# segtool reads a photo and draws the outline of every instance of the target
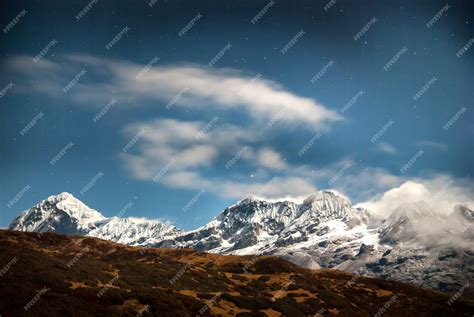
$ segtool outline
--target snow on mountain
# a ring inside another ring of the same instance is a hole
[[[69,193],[64,192],[58,195],[49,197],[28,210],[21,213],[10,225],[10,229],[22,231],[31,231],[40,232],[51,231],[66,234],[86,234],[90,231],[96,228],[96,222],[106,219],[105,217],[97,211],[88,207]]]
[[[401,205],[380,225],[378,219],[373,219],[367,210],[353,207],[349,200],[331,191],[320,191],[298,204],[291,202],[269,202],[251,197],[245,199],[226,209],[207,225],[169,240],[164,240],[152,246],[187,247],[217,253],[245,255],[250,254],[277,255],[294,263],[311,268],[334,268],[362,274],[393,279],[418,284],[426,287],[451,291],[459,289],[466,278],[473,278],[474,266],[472,212],[467,207],[459,206],[452,215],[446,218],[436,214],[427,202],[419,202]]]
[[[125,244],[132,245],[148,245],[166,238],[171,238],[182,233],[182,231],[173,226],[167,225],[157,220],[151,220],[131,217],[126,218],[111,217],[97,223],[97,228],[89,232],[87,236],[90,236]]]
[[[440,216],[429,203],[423,201],[401,205],[394,209],[390,216],[382,222],[374,217],[365,209],[353,207],[348,199],[332,191],[319,191],[306,199],[300,204],[289,201],[270,202],[250,196],[225,209],[206,225],[195,230],[186,232],[154,220],[135,218],[106,218],[67,193],[52,196],[19,215],[11,224],[10,229],[26,231],[53,231],[58,233],[87,235],[122,243],[152,247],[187,247],[215,253],[246,255],[250,254],[279,256],[297,264],[312,268],[334,268],[362,274],[404,281],[442,290],[458,290],[466,280],[474,279],[474,212],[465,206],[459,204],[449,216]]]
[[[13,230],[40,232],[53,232],[71,235],[84,235],[91,236],[126,244],[137,245],[155,243],[160,240],[171,237],[182,233],[182,231],[173,226],[164,224],[157,220],[152,220],[137,218],[119,218],[117,217],[107,218],[97,211],[90,208],[69,193],[63,192],[64,193],[49,197],[28,210],[21,213],[11,224],[9,228]]]
[[[301,204],[287,201],[279,202],[269,202],[252,197],[247,198],[232,206],[227,208],[212,221],[205,226],[177,237],[171,241],[162,241],[155,246],[162,246],[187,247],[216,253],[235,254],[270,254],[282,256],[296,263],[300,263],[302,258],[313,267],[320,266],[330,267],[334,260],[335,250],[342,251],[336,257],[343,257],[348,253],[352,254],[357,252],[363,242],[371,242],[377,234],[374,230],[367,227],[369,216],[366,210],[353,208],[348,200],[330,191],[321,191],[309,197]]]

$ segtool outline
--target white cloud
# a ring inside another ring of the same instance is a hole
[[[390,155],[396,154],[398,152],[396,148],[388,143],[382,142],[381,142],[376,145],[376,150],[383,153]]]
[[[333,184],[334,188],[335,189],[348,196],[356,199],[356,201],[366,200],[370,197],[376,196],[382,192],[399,185],[405,180],[403,178],[392,174],[388,170],[381,168],[363,165],[352,162],[353,166],[344,173],[343,173],[338,181]]]
[[[116,106],[133,104],[148,101],[157,101],[164,107],[168,102],[173,101],[173,106],[186,106],[208,111],[210,107],[222,110],[241,108],[252,118],[260,122],[268,122],[278,115],[284,113],[280,120],[293,123],[304,122],[323,129],[331,121],[342,120],[339,115],[313,99],[296,95],[273,81],[260,78],[256,80],[240,71],[232,69],[219,69],[191,64],[160,66],[159,63],[144,71],[144,66],[127,61],[113,60],[85,55],[68,55],[59,61],[43,60],[36,64],[28,56],[17,56],[6,62],[9,69],[30,79],[26,89],[39,91],[54,96],[61,96],[63,87],[82,69],[86,69],[88,73],[83,77],[100,78],[94,82],[85,78],[69,91],[67,97],[83,104],[100,106],[107,103],[112,96],[122,102]],[[136,75],[141,72],[142,76],[137,80]],[[50,69],[56,69],[52,76]]]
[[[151,121],[131,123],[122,130],[128,139],[133,139],[140,131],[144,131],[140,138],[130,150],[119,155],[134,178],[143,180],[159,182],[169,187],[193,190],[199,190],[204,188],[208,191],[221,196],[240,199],[250,194],[255,194],[271,198],[286,195],[308,195],[316,191],[316,187],[302,175],[305,171],[305,166],[300,166],[294,169],[283,161],[279,153],[268,147],[255,150],[255,143],[261,142],[259,133],[254,129],[243,129],[229,124],[219,123],[204,135],[200,132],[205,123],[197,121],[190,122],[171,119],[156,119]],[[249,170],[258,169],[267,171],[263,177],[251,178],[239,169],[239,164],[247,166]],[[227,170],[224,163],[233,159],[244,146],[248,150]],[[284,174],[276,176],[272,171]]]
[[[165,106],[191,108],[198,119],[213,111],[222,118],[219,112],[239,110],[251,119],[242,125],[226,124],[224,120],[214,121],[210,129],[206,127],[206,121],[185,121],[165,118],[131,123],[124,127],[125,143],[131,145],[119,156],[134,178],[146,181],[155,181],[170,187],[188,189],[205,188],[221,196],[239,198],[250,193],[273,197],[285,195],[306,195],[315,191],[314,179],[332,173],[323,168],[310,175],[309,166],[288,164],[277,151],[269,146],[258,148],[265,138],[263,127],[276,118],[280,121],[299,125],[305,123],[319,130],[327,129],[330,122],[342,120],[338,113],[331,110],[313,99],[292,93],[276,82],[233,69],[219,69],[190,64],[163,65],[159,62],[150,67],[122,60],[114,60],[86,55],[68,55],[49,60],[45,58],[36,64],[30,56],[16,56],[6,61],[7,69],[21,78],[22,88],[26,91],[35,91],[57,98],[66,98],[80,105],[92,107],[95,112],[109,102],[112,97],[118,101],[115,108],[145,105],[161,108],[161,115],[167,111]],[[83,68],[88,72],[64,95],[63,89]],[[247,149],[227,171],[224,167],[227,162],[233,160],[242,148]],[[278,173],[278,181],[268,182]]]
[[[451,213],[456,204],[465,204],[474,209],[474,189],[472,186],[472,182],[466,179],[458,178],[453,178],[447,175],[440,175],[425,179],[417,178],[405,182],[399,186],[390,189],[380,195],[358,205],[385,217],[390,215],[393,210],[404,203],[411,203],[420,201],[424,201],[430,204],[435,212],[445,215]]]
[[[447,145],[443,143],[432,141],[426,140],[422,140],[417,142],[417,145],[421,147],[428,147],[436,149],[443,150],[447,149]]]
[[[281,155],[272,149],[267,147],[263,148],[258,151],[257,158],[261,165],[268,168],[278,170],[283,170],[287,168],[287,164],[285,162],[281,157]]]

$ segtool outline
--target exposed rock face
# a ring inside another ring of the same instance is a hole
[[[436,289],[455,291],[474,278],[474,212],[464,205],[457,205],[449,216],[439,216],[427,202],[404,204],[394,209],[390,216],[381,224],[375,222],[367,210],[353,207],[350,201],[331,191],[321,191],[309,197],[300,204],[288,201],[270,202],[252,197],[247,198],[225,209],[213,220],[206,225],[193,231],[185,232],[155,220],[131,218],[106,218],[96,211],[89,208],[69,194],[65,193],[50,197],[16,218],[11,225],[11,229],[25,231],[49,231],[67,234],[80,234],[132,245],[157,247],[192,248],[196,250],[224,254],[251,255],[255,254],[276,255],[297,264],[311,268],[333,268],[414,283]],[[472,285],[466,292],[472,291]]]

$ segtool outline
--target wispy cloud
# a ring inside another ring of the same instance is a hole
[[[176,106],[186,106],[208,111],[210,108],[221,109],[243,109],[252,119],[267,122],[280,113],[286,113],[279,119],[288,122],[304,122],[320,128],[326,127],[329,122],[342,120],[338,114],[311,98],[296,95],[274,81],[253,76],[234,69],[220,69],[191,64],[168,65],[162,66],[158,63],[145,69],[143,65],[121,60],[114,60],[86,55],[67,55],[54,60],[43,59],[35,64],[31,56],[15,56],[7,61],[7,69],[23,77],[26,83],[25,90],[37,91],[61,98],[63,88],[78,71],[84,69],[89,73],[68,92],[68,97],[79,103],[100,105],[114,97],[123,100],[133,100],[135,104],[150,104],[142,101],[158,101],[163,107],[174,98]],[[181,98],[175,98],[179,93]]]
[[[398,152],[396,148],[388,143],[382,142],[381,142],[376,145],[375,149],[380,152],[384,153],[388,155],[392,155],[397,153]]]
[[[417,146],[422,147],[427,147],[436,149],[441,150],[446,150],[447,148],[447,144],[442,143],[434,141],[426,140],[421,140],[417,142]]]
[[[135,146],[129,151],[119,155],[131,173],[133,177],[141,180],[158,182],[169,187],[194,190],[204,188],[208,191],[224,197],[241,198],[249,194],[259,194],[266,197],[276,197],[284,195],[302,195],[309,194],[317,190],[313,184],[305,175],[309,168],[304,166],[293,167],[286,163],[274,149],[267,147],[259,149],[258,144],[262,138],[257,129],[242,129],[236,126],[222,123],[218,124],[205,134],[200,133],[205,123],[197,121],[181,121],[173,119],[156,119],[151,121],[131,123],[122,130],[127,138],[132,138],[139,131],[145,131]],[[249,176],[252,170],[259,171],[265,171],[261,175]],[[233,160],[234,164],[227,168],[225,163]],[[236,160],[237,153],[241,153]]]
[[[214,120],[210,126],[208,119],[190,121],[174,118],[160,118],[132,122],[123,128],[124,149],[119,156],[133,178],[162,184],[169,187],[184,189],[205,189],[221,196],[239,198],[248,194],[258,194],[267,197],[307,195],[317,190],[313,180],[334,174],[332,166],[314,171],[309,166],[288,163],[272,144],[262,146],[265,136],[263,127],[276,118],[283,123],[300,126],[306,124],[318,130],[329,130],[329,124],[343,119],[335,112],[311,98],[296,95],[274,81],[234,69],[222,69],[192,64],[162,65],[157,58],[153,64],[142,65],[124,60],[115,60],[87,55],[71,55],[59,56],[53,60],[43,59],[36,64],[31,56],[15,56],[6,61],[6,70],[16,76],[20,76],[23,92],[38,92],[54,98],[65,98],[85,107],[94,107],[94,112],[113,98],[118,101],[114,109],[122,107],[152,106],[161,108],[161,115],[172,116],[174,107],[194,108],[196,118],[204,118],[212,111],[220,116],[225,111],[237,111],[247,119],[242,125],[230,124],[222,120]],[[82,70],[86,73],[69,88],[65,96],[63,88]]]

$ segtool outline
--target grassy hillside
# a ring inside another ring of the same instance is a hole
[[[357,276],[331,270],[307,270],[275,257],[225,256],[193,251],[186,249],[146,249],[131,247],[93,238],[67,236],[49,233],[39,234],[0,230],[0,313],[1,317],[12,316],[197,316],[314,316],[318,313],[322,316],[373,316],[378,313],[384,316],[473,316],[474,304],[458,299],[448,304],[452,294],[445,294],[395,282]]]

